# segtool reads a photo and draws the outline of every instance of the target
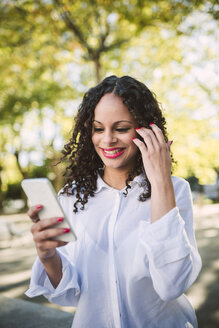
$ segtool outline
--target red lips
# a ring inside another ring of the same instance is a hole
[[[124,153],[125,149],[125,148],[116,147],[116,148],[105,149],[101,148],[102,152],[104,156],[104,157],[113,159],[118,157],[122,155]],[[110,153],[112,154],[106,153],[109,152],[117,150],[120,150],[121,148],[121,151],[114,153]]]

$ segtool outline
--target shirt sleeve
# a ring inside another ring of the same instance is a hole
[[[172,209],[160,219],[152,223],[144,221],[140,221],[140,242],[144,248],[148,259],[150,273],[154,287],[159,296],[164,300],[169,300],[177,298],[182,294],[190,287],[197,277],[201,268],[201,259],[197,249],[193,227],[193,215],[191,193],[189,185],[185,180],[180,180],[179,186],[175,188],[176,203],[176,207]]]
[[[57,250],[62,262],[62,272],[63,276],[59,284],[56,288],[53,287],[49,279],[41,262],[38,257],[33,265],[31,279],[29,288],[25,294],[29,297],[33,297],[41,295],[45,296],[49,301],[63,306],[77,306],[79,298],[80,292],[79,277],[75,265],[70,260],[67,255],[67,248],[70,243],[65,246]],[[72,244],[71,247],[72,250]]]

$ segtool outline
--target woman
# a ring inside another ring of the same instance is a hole
[[[191,193],[188,183],[183,179],[171,176],[171,162],[173,162],[170,152],[171,141],[167,140],[166,123],[155,97],[145,85],[128,76],[120,77],[110,76],[86,93],[80,106],[76,119],[72,137],[63,152],[63,160],[68,158],[69,164],[65,174],[68,181],[58,196],[63,208],[70,221],[78,239],[74,244],[51,240],[52,237],[63,234],[63,229],[50,227],[57,222],[61,222],[63,218],[49,218],[40,222],[37,215],[41,208],[40,204],[29,210],[29,216],[34,221],[32,232],[38,254],[33,270],[30,287],[26,294],[30,297],[43,295],[52,302],[62,305],[77,306],[72,328],[113,328],[121,327],[134,328],[169,328],[198,327],[194,311],[188,300],[183,294],[196,279],[201,267],[201,261],[196,245],[193,228]]]

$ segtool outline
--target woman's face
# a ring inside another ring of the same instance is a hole
[[[131,139],[136,136],[136,130],[137,124],[128,109],[123,103],[121,98],[117,95],[111,93],[103,96],[95,108],[92,131],[92,139],[96,152],[100,157],[106,168],[120,169],[129,171],[134,166],[137,151],[137,147]]]

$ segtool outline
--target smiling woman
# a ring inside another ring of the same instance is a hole
[[[93,196],[96,189],[98,176],[100,176],[111,186],[120,189],[126,185],[126,194],[130,187],[129,182],[133,180],[135,176],[145,172],[143,164],[141,152],[138,146],[133,142],[133,138],[138,136],[139,140],[143,140],[142,136],[134,129],[140,127],[145,127],[148,131],[153,131],[149,123],[154,122],[161,130],[165,140],[165,146],[169,145],[166,130],[166,122],[158,103],[152,92],[142,83],[128,76],[124,76],[120,78],[113,76],[106,78],[98,85],[85,93],[83,100],[79,108],[78,114],[75,119],[75,123],[72,137],[65,147],[63,160],[68,157],[70,164],[66,171],[67,183],[62,191],[67,194],[76,193],[76,201],[74,205],[74,211],[77,212],[79,203],[83,209],[89,198]],[[151,197],[151,184],[146,172],[144,179],[144,185],[146,186],[139,197],[142,202]],[[120,156],[113,161],[106,157],[108,149],[121,147],[126,149]],[[104,136],[103,143],[97,147],[96,141],[100,136]],[[115,138],[119,136],[120,143],[122,140],[130,146],[118,144]],[[116,169],[118,162],[122,165],[120,169]],[[170,151],[171,162],[174,162],[173,158]],[[72,181],[74,181],[74,188],[72,189]],[[81,190],[87,190],[82,195]],[[130,159],[130,163],[126,161]],[[113,172],[112,176],[109,172]]]
[[[66,184],[59,194],[60,202],[77,236],[77,241],[68,244],[51,239],[63,233],[63,228],[52,227],[64,219],[52,217],[42,221],[36,219],[31,230],[36,246],[38,257],[33,268],[30,287],[26,294],[30,297],[44,295],[52,302],[62,305],[77,306],[72,328],[104,328],[174,328],[197,327],[196,315],[184,293],[196,279],[201,267],[201,261],[197,248],[193,228],[193,220],[191,194],[188,183],[181,178],[171,176],[171,165],[173,161],[170,149],[172,141],[168,141],[165,119],[154,95],[144,84],[128,76],[120,77],[110,76],[85,94],[76,117],[72,137],[63,150],[63,160],[68,160],[69,164],[65,172]],[[37,218],[42,206],[37,204],[29,210],[29,215],[32,220]]]

